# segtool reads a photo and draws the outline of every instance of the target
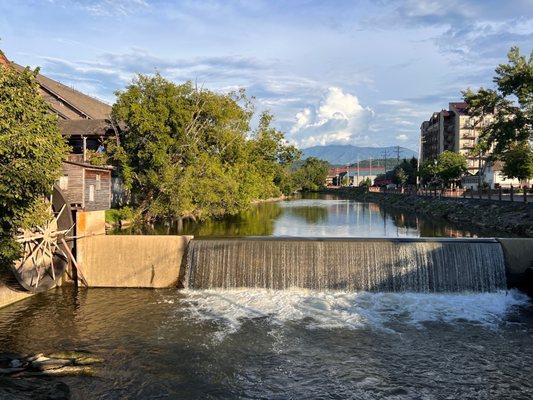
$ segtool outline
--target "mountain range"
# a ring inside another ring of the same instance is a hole
[[[327,161],[333,165],[342,165],[351,164],[356,162],[371,159],[383,159],[386,152],[388,158],[397,158],[398,146],[378,147],[362,147],[351,145],[324,145],[322,146],[317,146],[301,149],[303,154],[302,159],[310,157],[315,157]],[[410,160],[413,156],[418,157],[417,152],[400,146],[399,149],[401,159],[405,158]]]

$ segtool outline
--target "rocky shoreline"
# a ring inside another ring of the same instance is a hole
[[[333,194],[347,198],[362,201],[378,203],[384,207],[400,211],[410,212],[447,220],[453,223],[475,227],[482,229],[492,229],[502,232],[508,232],[514,235],[526,237],[533,237],[533,204],[517,202],[501,202],[493,200],[486,200],[462,198],[437,198],[385,193],[368,192],[358,188],[343,188],[339,189],[325,189],[323,193]]]

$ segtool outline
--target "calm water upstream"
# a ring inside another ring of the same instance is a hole
[[[508,233],[481,230],[469,227],[456,226],[444,220],[438,220],[425,216],[384,210],[379,204],[367,203],[344,199],[331,195],[310,194],[303,198],[285,201],[258,204],[251,209],[236,216],[202,222],[184,221],[182,226],[158,226],[152,230],[144,231],[145,234],[189,234],[198,237],[271,236],[330,237],[496,237],[508,237]],[[116,234],[132,233],[132,230],[116,231]]]

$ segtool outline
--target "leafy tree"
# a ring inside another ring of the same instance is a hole
[[[420,166],[418,173],[425,183],[427,183],[435,179],[437,174],[437,170],[436,165],[437,161],[433,159],[428,159],[423,162]]]
[[[111,140],[107,145],[108,150],[119,165],[125,183],[130,190],[134,204],[145,221],[165,220],[188,216],[202,219],[237,213],[247,208],[253,200],[277,196],[281,193],[276,183],[283,180],[284,169],[299,156],[298,150],[286,143],[282,133],[271,127],[272,116],[266,113],[261,116],[258,128],[251,133],[250,120],[253,114],[253,106],[243,91],[227,94],[219,94],[205,89],[199,90],[189,82],[178,85],[158,75],[152,76],[139,75],[125,90],[117,92],[117,101],[113,107],[113,119],[126,128],[120,131],[118,140]]]
[[[395,183],[396,183],[402,187],[405,185],[408,179],[408,176],[402,168],[400,167],[401,168],[397,168],[395,174]]]
[[[527,143],[521,143],[512,147],[503,154],[502,158],[504,162],[503,171],[504,175],[509,178],[515,178],[521,181],[533,178],[533,153],[530,147]]]
[[[461,154],[449,151],[445,151],[437,157],[437,161],[434,172],[439,178],[443,180],[446,185],[453,181],[461,178],[467,171],[467,161],[465,156]]]
[[[533,51],[528,59],[521,55],[518,47],[512,47],[508,54],[508,63],[499,65],[495,70],[496,74],[493,80],[496,85],[496,89],[489,89],[481,88],[475,92],[468,90],[463,93],[465,100],[468,104],[469,114],[474,118],[474,124],[482,127],[477,151],[486,152],[492,149],[495,156],[499,157],[509,150],[517,143],[526,143],[532,139],[533,131]]]
[[[367,188],[371,186],[372,184],[371,179],[368,177],[366,178],[360,182],[359,186],[361,187],[365,187]]]
[[[66,156],[68,149],[58,129],[56,116],[50,113],[48,106],[40,95],[36,77],[38,70],[33,71],[29,69],[19,72],[10,67],[0,65],[0,240],[0,260],[6,263],[18,256],[18,247],[13,239],[18,229],[41,223],[38,211],[44,208],[43,198],[51,193],[54,181],[60,176],[62,161]]]
[[[341,186],[348,186],[349,182],[349,177],[346,175],[342,177],[341,182]]]
[[[294,180],[298,189],[309,191],[315,191],[324,187],[329,169],[329,162],[313,157],[308,157],[304,162],[302,166],[294,172]],[[344,178],[348,179],[346,176]]]

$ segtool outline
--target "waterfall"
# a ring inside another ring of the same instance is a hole
[[[236,288],[241,287],[283,289],[295,287],[319,290],[334,289],[347,291],[416,292],[458,292],[462,291],[485,292],[506,288],[505,268],[502,249],[499,243],[492,239],[318,239],[293,238],[244,238],[240,239],[224,239],[192,240],[189,245],[184,283],[185,288]]]

